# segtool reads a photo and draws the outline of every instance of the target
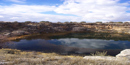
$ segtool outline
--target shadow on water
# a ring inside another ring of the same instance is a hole
[[[71,54],[82,55],[89,55],[91,53],[95,53],[97,51],[104,52],[102,51],[107,51],[107,54],[110,55],[114,56],[120,52],[121,50],[125,49],[129,49],[130,47],[130,35],[118,34],[99,33],[68,33],[70,34],[60,35],[47,36],[43,35],[35,35],[28,37],[27,38],[13,41],[12,41],[11,45],[10,43],[6,43],[5,47],[15,49],[17,49],[31,51],[40,51],[48,53],[53,52],[61,54],[65,54],[69,55]]]

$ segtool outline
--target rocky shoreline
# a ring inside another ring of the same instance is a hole
[[[96,32],[111,33],[117,33],[130,34],[130,23],[76,23],[72,22],[68,23],[59,23],[43,22],[38,22],[40,23],[36,22],[0,22],[0,40],[10,37],[20,36],[25,35],[36,34],[47,33],[51,33],[66,32]]]

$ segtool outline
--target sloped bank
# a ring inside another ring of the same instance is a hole
[[[22,22],[24,23],[16,22],[0,22],[0,40],[3,39],[10,37],[11,37],[26,35],[38,34],[51,33],[67,32],[97,32],[101,33],[99,32],[108,33],[117,33],[130,34],[130,24],[120,23],[122,24],[118,24],[102,23],[101,24],[95,23],[57,23],[45,22],[41,23],[31,22]],[[19,38],[21,37],[17,37]]]

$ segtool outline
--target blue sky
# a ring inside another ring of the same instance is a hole
[[[3,21],[21,21],[19,22],[28,21],[48,21],[55,22],[62,21],[60,22],[71,21],[78,22],[82,21],[91,22],[101,21],[105,22],[112,21],[118,22],[119,21],[130,21],[130,1],[128,0],[0,0],[0,20]]]

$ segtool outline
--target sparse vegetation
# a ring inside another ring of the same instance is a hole
[[[100,52],[96,51],[96,53],[91,53],[92,56],[107,56],[107,51]]]
[[[118,62],[120,61],[116,61],[100,60],[95,60],[87,59],[83,59],[83,57],[79,56],[67,56],[59,55],[55,53],[50,53],[34,52],[35,51],[31,52],[27,52],[14,49],[0,49],[0,65],[53,65],[51,64],[56,65],[130,65],[130,64],[125,62],[126,61]],[[103,55],[107,53],[105,52],[104,52]],[[102,54],[101,52],[100,54],[96,54],[98,55]],[[99,53],[98,51],[97,53]]]
[[[82,21],[79,23],[84,24],[86,23],[86,21]]]
[[[49,23],[49,21],[41,21],[38,23]]]
[[[122,22],[116,22],[119,23],[124,23]]]
[[[102,21],[98,21],[95,23],[100,24],[102,23]]]
[[[25,23],[31,23],[31,21],[25,21]]]
[[[124,32],[129,34],[130,33],[129,29],[130,25],[123,24],[122,22],[117,22],[122,24],[116,24],[115,26],[114,22],[110,22],[107,24],[102,23],[103,22],[97,22],[103,24],[96,25],[98,24],[92,23],[90,24],[83,21],[81,23],[73,22],[66,22],[62,23],[58,22],[61,24],[56,23],[52,23],[48,21],[41,21],[40,23],[30,22],[32,21],[27,21],[23,23],[20,23],[16,21],[14,22],[9,22],[3,23],[5,22],[0,22],[0,43],[2,43],[4,42],[3,39],[7,41],[6,38],[7,37],[13,37],[13,35],[15,40],[17,38],[14,36],[21,35],[21,37],[16,37],[19,38],[23,38],[22,35],[36,34],[44,33],[55,33],[57,34],[59,32],[74,32],[78,30],[79,31],[97,32],[102,33],[100,32],[114,33],[118,33],[118,30],[121,34],[121,32],[125,33]],[[80,56],[67,56],[59,55],[55,53],[50,53],[34,52],[27,52],[19,50],[13,49],[1,49],[0,52],[0,65],[41,65],[61,65],[130,65],[130,63],[126,63],[125,61],[119,62],[121,61],[100,60],[84,59]],[[91,35],[92,36],[87,35],[83,37],[91,38],[95,38],[97,36],[97,38],[106,39],[112,39],[116,40],[125,39],[129,40],[129,37],[121,37],[121,35],[117,35],[105,34],[107,35],[97,34],[99,35],[95,34],[97,35]],[[95,54],[93,53],[92,52],[92,56],[106,56],[107,52],[96,52]],[[129,24],[129,22],[126,23]],[[82,30],[81,28],[82,26]],[[49,35],[51,34],[47,34]],[[44,23],[46,24],[43,24]],[[111,23],[113,24],[110,24]],[[120,30],[121,29],[123,30]]]

